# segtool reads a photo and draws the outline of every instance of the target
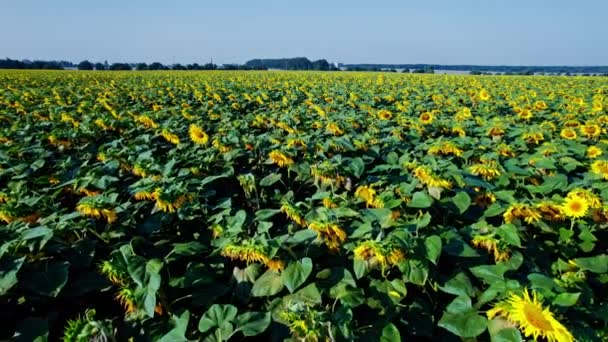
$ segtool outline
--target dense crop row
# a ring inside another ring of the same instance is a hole
[[[167,341],[240,339],[252,337],[276,340],[398,340],[413,336],[449,340],[477,337],[483,340],[518,341],[526,337],[562,341],[595,341],[608,338],[607,261],[608,200],[608,81],[598,78],[488,77],[338,73],[236,72],[174,73],[16,72],[0,72],[0,308],[0,338],[34,339]]]

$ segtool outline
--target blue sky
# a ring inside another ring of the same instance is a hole
[[[123,1],[57,0],[0,0],[0,58],[63,59],[77,62],[84,59],[99,61],[206,63],[212,59],[216,63],[243,63],[249,59],[305,56],[312,59],[325,58],[332,62],[355,63],[408,63],[542,65],[608,65],[608,59],[608,0],[512,0],[508,1],[490,0],[363,1],[353,0],[326,1],[254,0],[197,1],[191,0],[158,1],[154,0]]]

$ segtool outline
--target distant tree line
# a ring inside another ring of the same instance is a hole
[[[534,74],[538,73],[553,74],[558,74],[575,73],[579,74],[583,73],[592,74],[608,74],[608,66],[507,66],[501,65],[491,66],[469,65],[452,65],[430,64],[339,64],[339,67],[350,69],[354,68],[373,69],[404,69],[423,70],[428,69],[458,71],[491,72],[505,74]]]
[[[231,64],[219,66],[212,63],[208,63],[200,65],[196,63],[183,65],[178,63],[171,65],[165,65],[159,62],[154,62],[149,64],[145,63],[114,63],[110,65],[99,63],[94,64],[86,60],[78,63],[78,70],[136,70],[140,71],[151,70],[266,70],[263,68],[259,68],[255,69],[242,65]]]
[[[329,63],[324,59],[312,61],[305,57],[297,57],[295,58],[267,59],[256,59],[250,60],[245,63],[245,67],[256,68],[276,69],[285,70],[318,70],[322,71],[337,70],[334,66]]]
[[[0,69],[42,69],[61,70],[67,67],[71,67],[72,63],[64,61],[45,61],[36,60],[34,61],[24,60],[20,61],[7,58],[0,60]]]

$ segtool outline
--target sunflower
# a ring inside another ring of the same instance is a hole
[[[414,169],[413,172],[414,175],[421,183],[430,187],[435,187],[448,189],[451,188],[452,184],[450,181],[441,178],[433,174],[431,170],[424,166],[419,166]]]
[[[573,129],[569,128],[565,128],[561,130],[560,135],[563,138],[568,140],[572,140],[577,138],[577,134],[576,133]]]
[[[317,234],[317,239],[324,242],[331,251],[337,251],[342,243],[347,240],[347,235],[341,227],[334,223],[328,223],[316,221],[309,224],[308,228],[316,232]]]
[[[586,215],[589,208],[589,203],[584,197],[578,196],[571,196],[567,197],[561,207],[561,209],[565,216],[575,219],[584,217]]]
[[[536,208],[541,215],[544,221],[560,221],[564,219],[564,214],[563,214],[561,206],[551,202],[547,201],[537,204]]]
[[[178,136],[172,133],[165,129],[161,132],[161,136],[167,141],[171,143],[171,144],[178,145],[180,142],[180,140]]]
[[[487,207],[492,204],[496,201],[496,197],[494,194],[490,193],[483,193],[478,195],[477,195],[474,200],[475,204],[481,207]]]
[[[425,125],[431,124],[434,120],[434,115],[432,112],[428,111],[423,113],[419,116],[419,118],[421,123]]]
[[[381,199],[378,198],[374,189],[370,186],[364,185],[366,186],[359,186],[355,192],[355,196],[356,196],[365,201],[368,207],[383,208],[384,204]]]
[[[512,223],[516,220],[523,220],[528,224],[532,224],[540,221],[542,217],[538,211],[526,204],[518,203],[513,203],[508,207],[503,216],[505,223]]]
[[[263,246],[253,244],[252,241],[244,244],[239,245],[233,244],[229,244],[222,249],[221,255],[230,259],[242,261],[247,263],[247,264],[259,262],[264,264],[268,263],[269,259],[267,255],[266,250]]]
[[[522,295],[513,294],[506,299],[495,304],[493,308],[487,312],[488,319],[492,319],[497,316],[505,318],[510,322],[516,325],[521,332],[527,337],[533,337],[536,341],[540,336],[550,342],[573,342],[574,338],[567,328],[555,319],[553,314],[548,308],[544,308],[534,289],[531,296],[526,288]]]
[[[280,167],[288,167],[294,164],[294,160],[286,155],[280,151],[276,150],[274,150],[269,153],[269,159]]]
[[[285,201],[280,208],[280,211],[286,215],[286,216],[297,224],[301,226],[305,226],[306,222],[304,218],[302,217],[301,213],[296,207]]]
[[[327,124],[326,129],[328,132],[336,136],[339,136],[344,134],[344,131],[335,123],[331,122]]]
[[[601,129],[599,125],[595,124],[587,124],[580,127],[581,134],[582,134],[588,138],[591,138],[589,139],[595,138],[601,134]]]
[[[605,180],[608,180],[608,161],[604,160],[597,160],[591,164],[591,172],[600,176]]]
[[[488,253],[492,253],[496,263],[497,262],[509,260],[510,256],[510,251],[506,248],[500,247],[500,241],[495,238],[493,234],[488,235],[475,235],[471,242],[473,246],[477,248],[486,250]]]
[[[265,264],[269,269],[276,272],[281,271],[285,268],[285,263],[281,260],[277,258],[271,258],[273,259],[268,259]]]
[[[474,164],[469,167],[469,171],[474,175],[482,176],[485,180],[490,180],[495,178],[501,175],[501,173],[499,169],[492,165],[480,164]]]
[[[451,142],[447,141],[431,147],[428,149],[428,153],[432,155],[441,155],[445,156],[452,155],[459,157],[462,156],[462,155],[464,151]]]
[[[86,202],[77,205],[76,210],[85,216],[94,218],[99,219],[106,219],[107,223],[110,224],[116,221],[117,217],[116,213],[113,209],[101,208],[96,208],[95,204]]]
[[[479,92],[478,96],[481,101],[488,101],[490,99],[490,95],[485,89],[481,89]]]
[[[200,127],[194,124],[191,124],[189,128],[189,134],[192,141],[196,144],[202,145],[206,145],[209,141],[209,137],[207,133]]]
[[[395,266],[405,258],[405,254],[400,248],[392,246],[384,246],[379,242],[371,240],[361,242],[353,251],[355,260],[367,261],[372,268],[380,265],[380,268],[383,272],[389,266]]]
[[[588,157],[593,159],[603,154],[603,153],[602,149],[596,146],[589,146],[587,149],[586,153]]]
[[[377,115],[381,120],[390,120],[392,117],[393,116],[391,112],[387,110],[380,110]]]

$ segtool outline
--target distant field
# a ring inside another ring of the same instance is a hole
[[[498,341],[521,341],[523,337],[560,341],[598,341],[608,339],[608,230],[608,79],[595,77],[518,77],[306,72],[142,72],[0,71],[0,320],[0,339],[31,341],[40,336],[71,341],[277,340],[324,341],[398,341],[416,337],[449,341],[470,338]]]

